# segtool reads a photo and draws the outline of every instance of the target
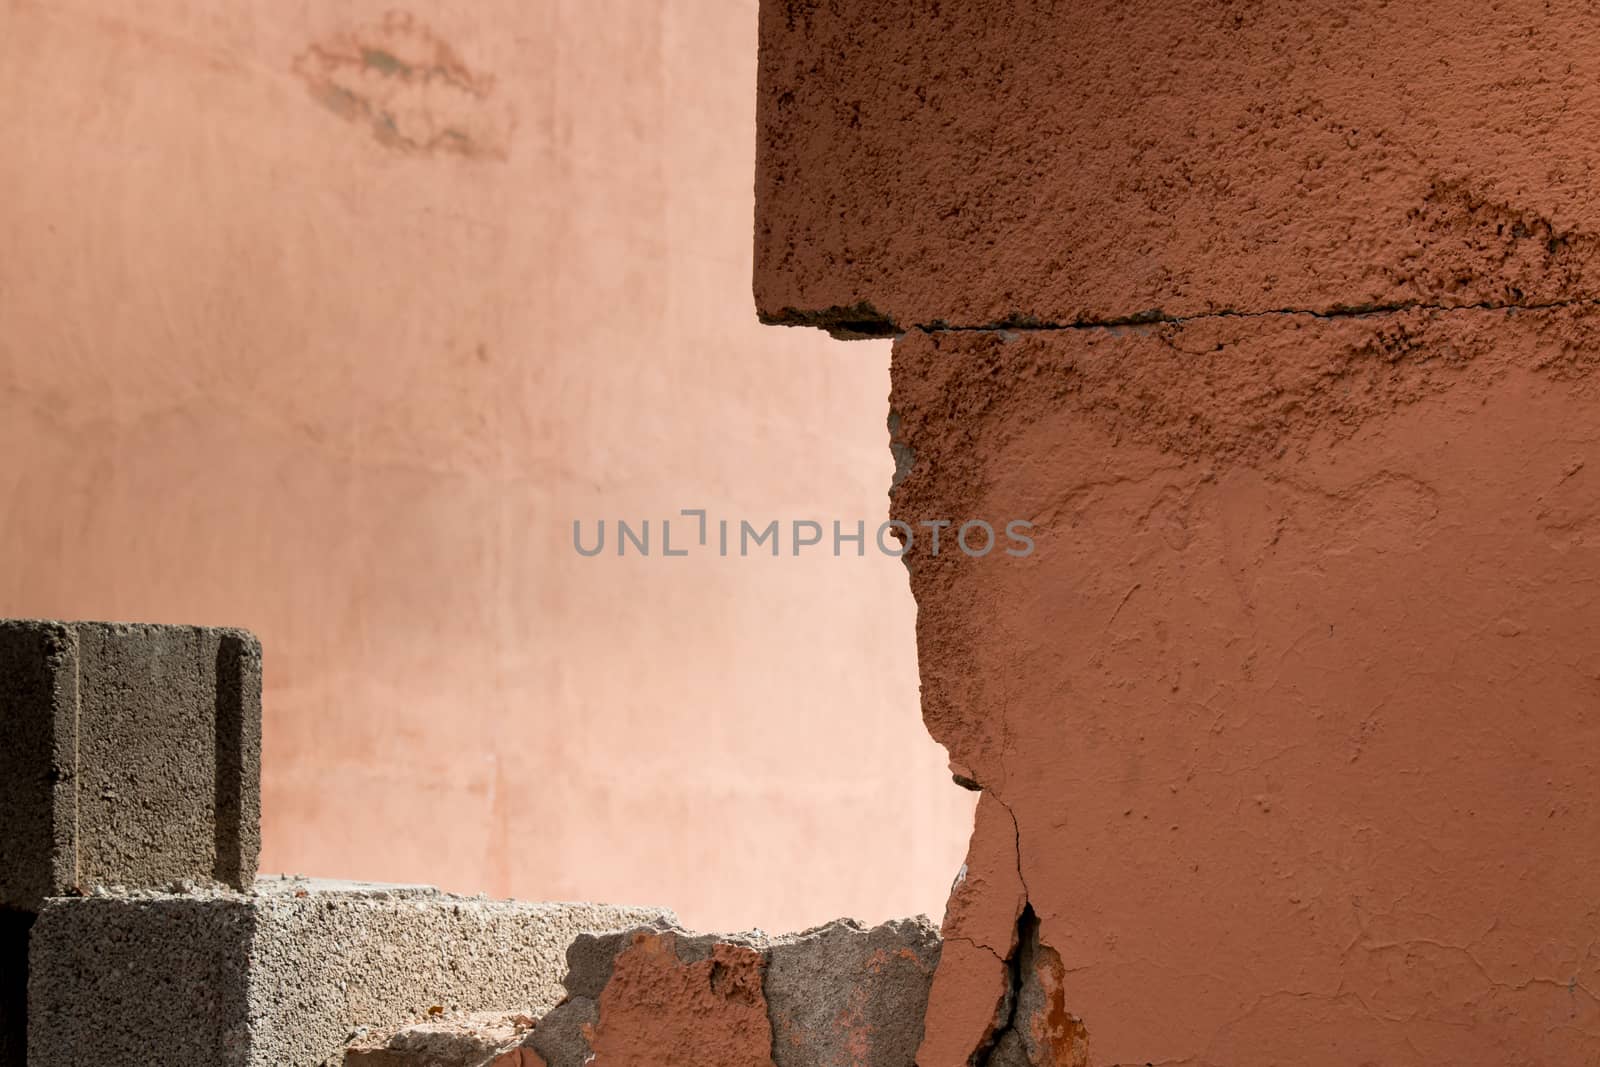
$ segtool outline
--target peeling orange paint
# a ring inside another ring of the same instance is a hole
[[[613,973],[600,998],[598,1021],[587,1034],[594,1067],[637,1067],[646,1063],[666,1067],[772,1067],[772,1037],[762,988],[763,956],[753,949],[720,941],[703,957],[685,960],[679,957],[677,936],[640,931],[617,958]]]

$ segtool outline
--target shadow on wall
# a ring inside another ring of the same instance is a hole
[[[33,913],[0,907],[0,961],[6,961],[6,966],[0,968],[0,1067],[26,1067],[27,984],[28,971],[26,965],[30,929],[36,917]]]

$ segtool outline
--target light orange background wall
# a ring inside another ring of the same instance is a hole
[[[749,297],[756,2],[423,3],[395,16],[384,4],[8,3],[0,15],[0,471],[0,614],[235,624],[254,628],[266,646],[263,870],[435,883],[469,892],[665,904],[699,927],[792,927],[847,913],[866,919],[940,909],[970,828],[971,795],[954,788],[918,717],[911,603],[902,566],[885,558],[581,560],[570,547],[571,520],[657,517],[699,505],[731,518],[882,519],[891,464],[886,445],[887,346],[757,326]]]

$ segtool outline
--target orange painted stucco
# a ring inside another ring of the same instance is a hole
[[[683,960],[676,950],[677,935],[640,931],[615,959],[613,972],[600,998],[597,1021],[588,1031],[593,1054],[586,1062],[597,1067],[632,1067],[649,1063],[665,1067],[697,1067],[707,1063],[727,1067],[774,1067],[772,1031],[762,985],[765,962],[759,951],[745,946],[717,942],[704,950],[704,958]]]
[[[868,919],[937,909],[962,851],[971,806],[918,722],[910,599],[902,566],[884,557],[580,559],[571,548],[571,520],[660,518],[692,506],[735,518],[881,519],[891,467],[885,440],[888,347],[841,348],[814,334],[760,329],[749,298],[756,3],[330,3],[10,3],[0,13],[0,489],[0,615],[115,618],[250,626],[266,646],[263,870],[440,884],[459,891],[665,904],[699,927],[793,927],[847,913]]]
[[[1600,1063],[1600,954],[1596,953],[1600,739],[1600,420],[1600,51],[1589,5],[1185,0],[891,0],[873,5],[763,0],[756,300],[769,321],[896,336],[892,374],[897,477],[893,513],[920,535],[910,555],[925,722],[984,796],[930,999],[919,1067],[1166,1064],[1172,1067],[1499,1067]],[[934,553],[924,522],[1031,521],[1035,551],[1022,556]]]
[[[1086,1027],[1092,1064],[1582,1064],[1600,1053],[1600,962],[1593,950],[1599,808],[1589,787],[1600,756],[1600,617],[1592,592],[1600,496],[1590,471],[1600,467],[1594,310],[1412,312],[1326,321],[1298,315],[1105,330],[913,336],[896,348],[896,395],[904,442],[918,457],[896,494],[899,517],[1022,512],[1036,517],[1037,554],[1025,560],[914,560],[928,726],[1015,819],[978,820],[972,853],[1013,853],[1042,941],[1062,957],[1066,1009]],[[966,1017],[937,1010],[943,990],[991,983],[995,953],[945,954],[929,1006],[929,1049],[956,1049],[920,1067],[956,1067],[974,1046]],[[976,914],[1016,914],[1014,890],[1004,881],[977,886]]]

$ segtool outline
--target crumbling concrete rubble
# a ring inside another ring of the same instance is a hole
[[[846,919],[795,935],[695,935],[662,922],[621,932],[580,935],[569,949],[565,999],[540,1019],[529,1013],[442,1017],[359,1038],[345,1054],[348,1067],[607,1067],[913,1067],[929,986],[940,952],[939,936],[928,921],[917,918],[868,928]]]
[[[363,1027],[344,1052],[344,1067],[526,1067],[546,1067],[538,1054],[523,1044],[526,1036],[537,1020],[527,1012],[440,1012],[424,1022],[403,1024],[397,1029],[370,1031]]]
[[[661,925],[606,935],[580,935],[568,952],[567,999],[538,1024],[528,1043],[553,1067],[620,1065],[647,1062],[662,1065],[761,1065],[765,1067],[825,1067],[845,1063],[870,1067],[911,1067],[920,1038],[929,985],[941,951],[938,933],[925,919],[910,919],[871,927],[845,919],[794,935],[693,935]]]

